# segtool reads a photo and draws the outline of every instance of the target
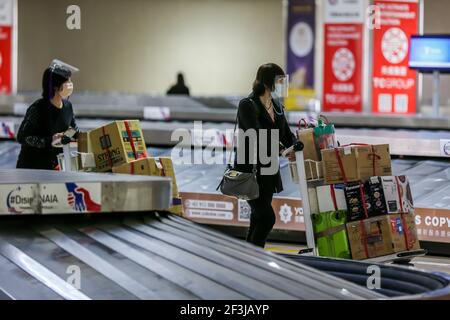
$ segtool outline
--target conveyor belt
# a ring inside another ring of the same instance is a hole
[[[441,297],[450,294],[449,281],[444,277],[406,269],[381,266],[383,279],[379,292],[368,290],[365,286],[363,271],[368,266],[362,263],[318,258],[285,257],[276,255],[181,218],[162,214],[148,213],[139,215],[135,214],[98,215],[94,216],[10,217],[0,223],[0,288],[4,298],[23,299],[232,299],[371,299],[389,296],[413,298]],[[80,279],[76,285],[67,279],[75,274],[67,270],[79,270]]]
[[[337,137],[342,145],[353,143],[380,144],[389,144],[391,154],[401,156],[440,157],[447,157],[444,152],[441,144],[450,143],[450,132],[441,130],[437,131],[392,129],[360,128],[356,129],[346,128],[339,128],[337,131]],[[175,133],[179,130],[190,134],[191,139],[185,142],[204,145],[202,146],[222,146],[224,140],[231,141],[233,127],[233,123],[222,123],[204,122],[195,124],[193,120],[187,122],[175,121],[168,122],[166,121],[141,121],[141,125],[146,143],[152,145],[172,147],[179,143],[179,138]],[[101,126],[111,121],[106,119],[93,119],[79,118],[77,121],[78,126],[83,130],[90,130]],[[0,122],[11,123],[16,133],[18,129],[23,117],[0,117]],[[193,138],[193,130],[199,128],[204,131],[204,136],[196,139]],[[214,115],[220,114],[220,111],[215,111]],[[292,126],[291,130],[295,131],[296,127]],[[199,121],[203,118],[199,117],[195,119]],[[125,116],[120,119],[130,118]]]
[[[379,294],[314,269],[285,259],[176,217],[156,216],[150,213],[143,216],[129,215],[104,216],[100,215],[90,217],[80,216],[46,218],[33,216],[28,219],[17,217],[2,221],[0,228],[1,247],[0,254],[0,287],[12,298],[22,298],[75,299],[85,298],[94,299],[181,299],[213,298],[218,299],[364,299],[383,298]],[[68,276],[67,269],[76,266],[80,271],[80,290],[63,290]],[[20,278],[21,287],[14,287],[10,280],[11,274]],[[171,230],[161,231],[161,224],[172,226]],[[191,240],[186,239],[182,231],[188,229]],[[127,222],[127,218],[132,218],[133,222]]]

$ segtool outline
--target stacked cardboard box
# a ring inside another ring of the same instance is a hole
[[[115,121],[99,128],[89,131],[89,137],[90,147],[93,154],[94,154],[97,171],[103,172],[112,170],[113,167],[139,159],[147,157],[146,146],[143,134],[138,120],[125,120],[123,121]]]
[[[167,157],[162,157],[156,158],[148,157],[119,165],[112,168],[113,172],[116,173],[143,175],[170,177],[172,180],[172,207],[168,210],[171,212],[180,215],[182,214],[182,205],[178,190],[175,173],[173,165],[171,158]]]
[[[418,249],[419,245],[414,218],[414,209],[411,191],[408,180],[406,176],[392,176],[391,162],[388,145],[353,145],[346,147],[322,150],[322,158],[325,186],[316,187],[319,214],[313,215],[313,223],[319,255],[336,256],[343,251],[336,248],[344,248],[343,243],[347,242],[352,257],[357,260],[392,254],[401,251]],[[339,231],[340,237],[333,237]],[[334,223],[328,222],[334,217]],[[346,228],[342,231],[342,223]],[[336,224],[337,219],[341,224]]]
[[[388,176],[392,175],[391,162],[389,149],[389,145],[356,145],[330,149],[322,150],[323,171],[325,184],[334,184],[346,182],[350,182],[364,180],[372,176]]]

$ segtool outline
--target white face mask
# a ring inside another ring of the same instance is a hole
[[[70,80],[69,82],[65,82],[61,91],[59,91],[59,95],[60,95],[62,99],[66,99],[72,95],[73,91],[73,84]]]
[[[279,99],[282,98],[286,98],[288,95],[289,79],[288,75],[284,76],[277,76],[275,79],[274,91],[272,92],[272,96]]]

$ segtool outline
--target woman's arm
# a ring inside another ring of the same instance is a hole
[[[283,115],[283,122],[281,135],[281,139],[280,139],[284,147],[287,148],[291,147],[294,143],[296,139],[290,128],[285,115]]]
[[[17,140],[20,144],[42,149],[51,146],[52,138],[51,136],[47,137],[44,137],[36,135],[39,124],[39,111],[36,105],[31,105],[28,109],[24,118],[20,126],[17,136]]]
[[[238,108],[238,121],[240,125],[240,129],[244,130],[253,129],[257,130],[261,128],[260,124],[257,118],[258,112],[255,105],[249,98],[245,98],[240,101]]]

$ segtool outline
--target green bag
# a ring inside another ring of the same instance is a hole
[[[333,211],[322,213],[312,215],[314,232],[319,256],[340,258],[345,259],[351,259],[350,247],[349,247],[346,229],[346,222],[347,216],[346,211],[342,210],[343,211]]]
[[[330,149],[338,147],[336,137],[334,124],[331,124],[325,116],[321,115],[318,120],[318,125],[314,129],[314,136],[317,150]]]

